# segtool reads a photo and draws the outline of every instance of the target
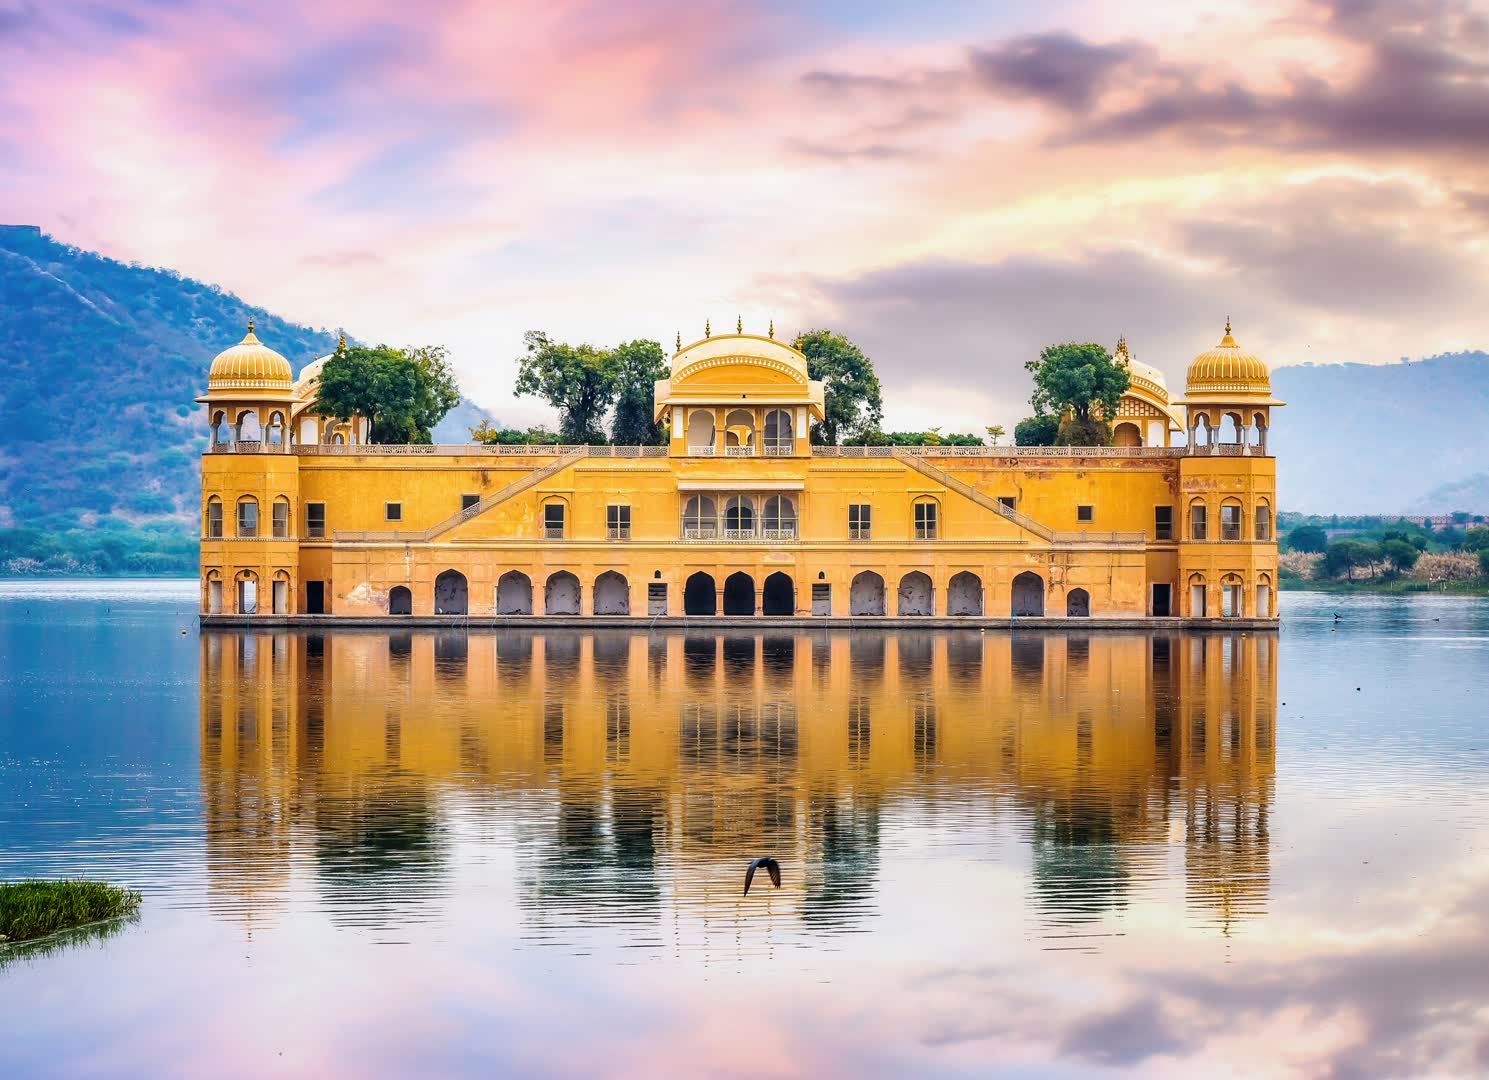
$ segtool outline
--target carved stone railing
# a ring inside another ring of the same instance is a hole
[[[761,527],[739,529],[722,527],[714,525],[683,527],[680,532],[680,538],[685,541],[716,543],[770,543],[793,542],[800,538],[796,527],[768,529]]]
[[[1186,456],[1188,447],[1122,447],[1114,446],[1092,447],[1056,446],[974,446],[923,445],[919,446],[813,446],[813,457],[834,458],[892,458],[902,454],[917,457],[967,457],[990,458],[1015,457],[1057,457],[1174,458]]]
[[[725,447],[725,456],[732,458],[743,458],[755,456],[755,448],[751,445],[742,445],[740,446],[731,446]]]

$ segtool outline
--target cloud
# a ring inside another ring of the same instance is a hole
[[[1086,112],[1122,69],[1138,63],[1152,61],[1152,50],[1136,43],[1093,45],[1065,31],[1017,37],[991,48],[973,49],[969,63],[980,84],[998,93],[1048,102],[1071,112]]]

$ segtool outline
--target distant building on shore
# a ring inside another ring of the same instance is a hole
[[[823,416],[823,386],[809,378],[805,355],[772,337],[740,333],[709,336],[677,350],[655,396],[656,417],[671,431],[665,446],[369,446],[367,420],[339,421],[313,413],[322,357],[294,376],[288,360],[258,340],[250,323],[248,335],[213,360],[206,395],[212,439],[203,461],[202,616],[254,615],[355,617],[694,616],[1009,618],[1277,617],[1276,470],[1266,444],[1274,400],[1267,366],[1230,334],[1190,363],[1183,400],[1171,400],[1161,372],[1132,358],[1123,340],[1115,353],[1131,374],[1107,447],[844,447],[811,445],[809,427]]]

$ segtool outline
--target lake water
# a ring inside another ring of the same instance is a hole
[[[143,890],[138,921],[47,948],[0,950],[0,1075],[131,1076],[1027,1076],[1484,1075],[1489,1057],[1489,603],[1286,594],[1281,634],[692,632],[198,632],[195,583],[0,583],[0,877],[90,875]],[[745,865],[762,853],[780,859],[782,888],[760,875],[743,897]]]

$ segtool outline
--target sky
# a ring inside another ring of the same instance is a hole
[[[0,222],[36,224],[62,241],[213,282],[287,317],[375,342],[448,345],[468,395],[510,424],[550,419],[542,403],[511,395],[524,330],[603,345],[639,338],[690,343],[712,328],[834,329],[858,342],[878,366],[890,429],[973,431],[1028,415],[1026,361],[1051,342],[1128,339],[1134,356],[1163,370],[1177,396],[1189,358],[1216,343],[1228,315],[1240,342],[1273,364],[1390,361],[1489,344],[1489,0],[1223,0],[1219,2],[855,2],[336,0],[204,4],[184,0],[0,0]]]

